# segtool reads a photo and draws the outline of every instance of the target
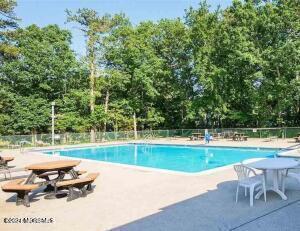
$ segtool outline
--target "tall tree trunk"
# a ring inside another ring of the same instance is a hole
[[[109,98],[110,94],[108,89],[106,92],[105,101],[104,109],[106,116],[108,112],[108,110]],[[104,127],[103,131],[106,132],[106,130],[107,122],[105,118]]]
[[[90,110],[91,114],[93,114],[95,109],[95,76],[96,72],[95,63],[95,50],[94,46],[95,42],[93,38],[91,37],[89,37],[88,46],[89,54],[88,52],[89,59],[90,77],[89,75],[90,85]],[[96,140],[95,133],[96,129],[94,125],[92,125],[90,133],[90,140],[93,144]]]
[[[134,111],[133,115],[133,119],[134,133],[134,139],[137,139],[137,127],[136,118],[136,114]]]
[[[184,120],[184,108],[182,107],[184,107],[182,104],[181,109],[181,114],[180,112],[181,116],[181,126],[183,124]]]
[[[116,119],[115,121],[114,128],[114,132],[118,132],[118,124]]]
[[[105,115],[107,115],[108,111],[109,98],[110,94],[108,89],[106,92],[105,100],[105,104],[104,107]],[[103,125],[103,134],[101,133],[102,134],[101,139],[102,142],[104,139],[107,127],[107,123],[106,118]]]

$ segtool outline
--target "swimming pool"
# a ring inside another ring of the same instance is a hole
[[[100,146],[80,148],[53,150],[43,152],[47,154],[58,154],[62,156],[72,157],[116,163],[130,165],[177,171],[191,173],[201,172],[202,171],[236,163],[249,158],[268,157],[273,157],[278,151],[278,149],[252,148],[211,147],[203,146],[164,145],[146,144],[126,144],[122,145]]]

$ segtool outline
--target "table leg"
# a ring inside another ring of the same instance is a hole
[[[258,189],[259,190],[255,196],[255,199],[259,199],[260,197],[263,193],[263,187],[261,186],[259,186]],[[263,176],[265,184],[266,184],[267,180],[267,171],[266,170],[262,170],[263,172]]]
[[[273,188],[272,190],[278,194],[280,195],[283,200],[287,200],[287,198],[285,194],[279,189],[279,170],[273,170]]]
[[[44,188],[44,192],[50,192],[54,191],[54,187],[50,184],[47,184],[45,190]]]
[[[54,182],[53,183],[53,187],[52,185],[53,191],[44,197],[46,199],[55,199],[64,197],[68,194],[61,192],[62,193],[58,193],[57,189],[57,185],[56,185],[58,181],[63,179],[65,175],[66,174],[62,171],[58,171],[58,176]]]
[[[33,171],[29,176],[25,182],[25,184],[33,184],[36,177],[36,175]]]
[[[58,192],[56,183],[64,178],[65,174],[70,174],[71,178],[74,179],[78,179],[78,175],[76,171],[73,168],[69,170],[59,171],[58,172],[58,176],[53,183],[53,191],[44,197],[46,199],[54,199],[66,196],[67,194],[62,192]]]
[[[62,198],[67,196],[67,193],[63,192],[58,192],[57,190],[56,181],[53,186],[54,190],[43,198],[50,200],[48,199],[55,199]]]
[[[54,188],[51,184],[47,184],[45,190],[44,188],[44,192],[51,192],[55,189]],[[46,182],[50,182],[50,180],[49,176],[47,176],[44,178]]]
[[[69,173],[73,179],[78,179],[79,178],[77,172],[72,168],[69,172]]]
[[[265,190],[268,191],[273,191],[277,193],[279,195],[280,195],[283,200],[287,200],[287,199],[286,195],[279,189],[278,181],[279,183],[279,170],[275,169],[276,170],[269,170],[272,171],[273,182],[273,186],[271,187],[269,187]],[[263,190],[261,190],[256,194],[255,199],[259,199],[262,194],[263,194]],[[266,180],[266,171],[264,171],[264,176]]]

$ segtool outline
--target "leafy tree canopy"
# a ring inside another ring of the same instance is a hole
[[[233,127],[300,126],[300,4],[294,0],[280,0],[266,1],[260,0],[234,1],[226,9],[211,11],[209,6],[205,1],[201,1],[198,7],[187,9],[184,17],[176,19],[163,19],[156,22],[146,21],[133,26],[123,14],[111,15],[99,15],[93,9],[80,9],[74,12],[67,11],[67,21],[73,23],[83,31],[86,37],[87,55],[79,58],[71,48],[71,33],[54,25],[49,25],[42,28],[34,25],[21,29],[17,28],[17,19],[14,13],[15,2],[10,0],[0,0],[0,134],[17,133],[48,132],[50,124],[50,103],[56,101],[57,132],[72,132],[132,130],[136,124],[139,130],[143,129]]]

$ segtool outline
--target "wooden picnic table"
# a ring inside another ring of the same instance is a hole
[[[203,139],[204,137],[202,133],[192,133],[192,136],[196,137],[198,139]]]
[[[61,181],[65,178],[65,175],[70,175],[72,180],[73,179],[78,179],[78,175],[74,168],[75,167],[80,164],[81,161],[75,160],[61,160],[59,161],[43,162],[27,166],[26,169],[32,171],[31,173],[25,182],[25,184],[34,184],[35,179],[37,178],[41,178],[45,180],[44,182],[39,182],[40,186],[44,186],[47,185],[47,187],[44,191],[53,191],[52,194],[46,196],[47,199],[51,199],[56,198],[57,192],[56,182]],[[57,177],[51,180],[50,181],[49,175],[57,175]]]
[[[216,139],[223,137],[222,136],[222,134],[220,133],[211,133],[211,134],[215,140]]]
[[[4,157],[0,156],[0,169],[4,169],[3,168],[7,170],[9,169],[8,165],[8,161],[9,162],[14,160],[14,157]]]
[[[244,136],[244,133],[234,133],[233,136],[233,140],[237,141],[241,141]]]
[[[299,132],[295,138],[294,136],[294,138],[296,142],[300,142],[300,134]]]
[[[0,159],[4,161],[6,163],[14,160],[14,157],[0,157]]]
[[[38,172],[56,171],[59,170],[67,169],[71,169],[79,164],[82,161],[76,160],[60,160],[58,161],[44,162],[31,165],[27,166],[26,169]]]

